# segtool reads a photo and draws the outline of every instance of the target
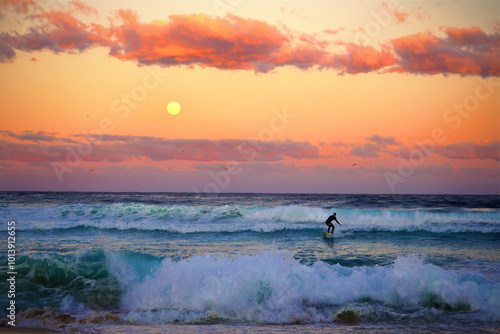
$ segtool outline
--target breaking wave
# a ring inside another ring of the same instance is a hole
[[[45,318],[59,319],[64,312],[75,322],[115,321],[136,324],[189,323],[240,321],[271,324],[300,323],[325,323],[338,321],[343,315],[355,319],[388,319],[399,312],[408,315],[417,312],[458,312],[467,310],[492,320],[498,320],[500,315],[500,285],[478,274],[460,273],[427,263],[420,256],[412,255],[398,258],[389,266],[357,267],[350,268],[318,262],[308,266],[301,264],[289,252],[267,251],[256,254],[231,257],[212,255],[199,256],[177,261],[126,251],[114,251],[95,249],[64,256],[51,254],[37,255],[24,255],[20,261],[18,272],[19,291],[24,293],[17,300],[31,300],[29,308],[21,306],[20,319]]]
[[[374,209],[370,210],[340,209],[327,210],[320,208],[297,206],[259,207],[247,207],[235,205],[204,207],[181,205],[164,206],[137,204],[88,205],[78,204],[70,205],[38,208],[16,207],[0,207],[0,211],[4,217],[16,221],[18,230],[46,230],[79,228],[96,229],[137,230],[164,231],[173,233],[232,232],[248,231],[270,233],[287,230],[323,229],[325,219],[335,210],[343,226],[342,230],[347,232],[370,231],[425,231],[435,233],[458,233],[465,232],[500,233],[500,214],[497,210],[458,212],[434,212],[415,210],[390,210]]]

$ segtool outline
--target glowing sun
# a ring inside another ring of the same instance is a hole
[[[181,111],[181,107],[179,103],[174,101],[171,101],[167,106],[167,111],[172,115],[176,115]]]

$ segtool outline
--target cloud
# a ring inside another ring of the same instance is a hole
[[[234,171],[233,175],[250,176],[258,176],[265,175],[271,173],[279,174],[284,173],[291,173],[302,172],[308,169],[307,167],[298,166],[293,163],[287,163],[277,162],[273,163],[265,162],[247,162],[249,163],[231,165],[231,164],[226,165],[224,164],[199,164],[192,166],[193,169],[201,171],[205,171],[218,172],[220,171],[224,172],[225,168],[231,168],[232,171]]]
[[[255,162],[278,161],[288,159],[314,159],[320,157],[318,148],[307,142],[297,142],[289,140],[275,141],[257,141],[230,139],[215,140],[199,139],[167,139],[149,136],[135,136],[105,135],[88,139],[83,135],[74,135],[73,138],[82,138],[79,142],[69,138],[61,138],[42,132],[35,133],[28,131],[18,134],[3,130],[0,134],[23,141],[31,141],[37,144],[18,143],[4,140],[0,140],[0,160],[7,161],[36,162],[60,162],[76,156],[84,161],[103,162],[121,162],[133,159],[147,159],[153,161],[168,161],[175,160],[198,161],[222,161]],[[68,142],[68,145],[60,145],[59,142]]]
[[[363,144],[359,144],[350,150],[350,153],[356,156],[363,158],[374,158],[378,157],[380,152],[391,153],[386,147],[390,145],[393,146],[399,146],[402,144],[392,136],[388,137],[384,137],[377,135],[373,135],[366,138],[367,142]]]
[[[409,159],[414,159],[418,160],[429,155],[434,153],[450,159],[473,160],[491,160],[500,161],[500,142],[491,143],[487,142],[480,142],[476,143],[468,142],[463,142],[459,143],[454,143],[446,146],[438,145],[434,145],[425,149],[419,146],[407,147],[400,147],[396,150],[384,150],[384,152],[396,158]]]
[[[403,9],[393,8],[394,7],[399,7],[401,3],[397,2],[393,2],[389,4],[386,2],[382,2],[382,5],[384,8],[386,10],[393,16],[396,21],[397,24],[401,24],[407,22],[407,20],[410,14]]]
[[[333,35],[335,35],[342,31],[345,31],[346,29],[342,27],[335,29],[327,29],[323,30],[323,33]]]
[[[224,18],[213,17],[205,14],[177,15],[170,16],[168,21],[145,23],[141,23],[134,12],[122,10],[118,13],[122,21],[122,25],[111,28],[112,35],[116,38],[110,53],[114,57],[125,60],[133,60],[145,65],[156,64],[167,66],[184,64],[188,65],[197,64],[203,67],[216,67],[222,69],[256,69],[258,62],[267,62],[273,53],[280,49],[289,40],[278,28],[263,21],[241,18],[230,14]]]
[[[294,9],[287,11],[285,8],[281,7],[280,8],[279,10],[282,15],[288,14],[292,16],[296,17],[300,19],[307,20],[312,20],[309,18],[299,14],[296,9]]]
[[[76,142],[69,138],[57,137],[56,134],[58,133],[48,133],[44,131],[32,132],[34,131],[25,131],[18,133],[13,132],[4,130],[0,130],[0,136],[9,137],[17,139],[21,141],[30,141],[38,143],[41,142],[60,142],[74,143]]]
[[[328,145],[332,147],[342,147],[347,148],[349,145],[341,141],[338,142],[330,143],[323,142],[322,145],[323,146],[328,146]]]
[[[392,40],[393,49],[399,57],[398,63],[401,68],[394,70],[417,74],[454,74],[467,75],[496,76],[500,75],[500,64],[499,60],[500,44],[500,33],[487,34],[478,27],[467,28],[451,28],[445,28],[446,38],[437,37],[430,33],[420,33],[402,37]]]
[[[454,159],[461,159],[470,160],[474,159],[485,160],[489,159],[497,161],[500,161],[500,142],[490,143],[477,143],[465,142],[463,143],[457,143],[448,145],[444,147],[441,153],[443,156]]]
[[[7,10],[12,10],[16,13],[26,14],[32,6],[33,7],[38,7],[34,1],[32,0],[0,0],[0,10],[2,9]],[[2,16],[0,11],[0,18]]]
[[[54,137],[52,134],[47,133],[43,131],[40,131],[36,133],[31,131],[26,131],[21,134],[18,134],[10,133],[9,136],[25,141],[32,141],[38,143],[42,141],[43,142],[50,142],[59,141],[59,138]]]
[[[389,145],[400,146],[401,144],[400,142],[396,141],[395,137],[382,137],[378,135],[374,135],[365,139],[372,142],[373,142],[381,146],[385,146]]]
[[[31,163],[32,162],[43,162],[60,161],[64,159],[64,147],[48,145],[15,143],[0,140],[0,161],[21,162]]]
[[[158,140],[162,139],[157,137],[151,136],[142,136],[122,135],[118,135],[102,134],[98,136],[94,136],[93,140],[95,141],[104,142],[129,142],[141,140]],[[71,135],[71,137],[80,138],[86,138],[89,136],[82,134],[73,134],[75,135]]]
[[[78,0],[74,0],[70,2],[70,6],[72,6],[74,10],[75,11],[84,14],[88,15],[92,14],[97,16],[98,14],[97,10],[95,8],[88,5],[83,2],[84,1]]]
[[[392,52],[388,46],[382,46],[380,51],[371,46],[366,46],[349,43],[345,45],[347,52],[342,54],[334,55],[334,63],[333,67],[339,70],[341,75],[345,73],[353,74],[373,72],[386,67],[395,65],[397,61]]]
[[[9,43],[7,40],[9,35],[6,33],[1,33],[0,36],[0,63],[3,63],[10,62],[15,58],[16,54],[15,50],[13,48]]]
[[[405,36],[374,46],[323,40],[318,36],[337,33],[345,28],[327,29],[315,35],[291,31],[282,25],[273,25],[264,21],[231,15],[216,17],[204,14],[171,15],[165,20],[142,22],[136,12],[124,9],[117,10],[107,26],[95,23],[86,23],[76,18],[76,14],[88,15],[97,14],[96,9],[79,1],[73,1],[68,4],[57,6],[58,10],[44,11],[40,9],[28,17],[32,24],[24,34],[4,32],[0,34],[0,63],[13,61],[17,50],[29,52],[47,50],[56,53],[80,53],[96,47],[109,49],[109,56],[125,61],[130,61],[143,65],[211,67],[226,70],[249,70],[265,73],[284,66],[290,66],[305,70],[313,68],[338,70],[340,75],[376,72],[380,73],[445,74],[492,76],[499,75],[499,32],[488,34],[478,28],[443,28],[445,37],[441,38],[429,33],[421,33]],[[391,12],[399,21],[404,22],[408,14],[396,8]],[[2,5],[20,12],[25,12],[24,7],[12,7],[13,2],[9,1]],[[332,52],[333,47],[344,47],[343,52]]]
[[[381,147],[372,143],[367,143],[362,146],[358,146],[350,150],[351,154],[358,156],[362,158],[374,158],[379,156],[378,153],[381,149]]]

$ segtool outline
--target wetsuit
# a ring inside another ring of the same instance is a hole
[[[332,215],[330,216],[329,216],[325,222],[325,224],[329,227],[328,229],[328,233],[330,229],[331,226],[332,230],[332,234],[333,234],[335,227],[332,222],[334,220],[338,223],[339,223],[337,219]]]

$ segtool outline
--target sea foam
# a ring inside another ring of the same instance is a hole
[[[325,227],[324,222],[333,211],[337,212],[339,221],[343,224],[342,230],[347,232],[366,231],[424,231],[436,233],[460,233],[465,232],[500,233],[500,213],[496,211],[490,212],[479,211],[459,212],[431,212],[415,210],[384,210],[326,209],[297,206],[263,207],[247,207],[232,205],[209,207],[199,207],[178,205],[164,206],[138,204],[84,205],[80,204],[63,206],[36,208],[4,207],[0,208],[4,216],[17,222],[16,227],[20,230],[43,230],[81,228],[126,230],[155,230],[176,233],[199,233],[236,232],[247,231],[269,233],[288,230],[320,229]]]
[[[206,321],[207,317],[215,317],[220,320],[247,321],[263,323],[320,322],[333,322],[340,305],[365,303],[371,308],[384,305],[397,309],[430,308],[441,310],[478,310],[497,318],[500,313],[500,285],[488,281],[482,277],[467,276],[426,263],[416,255],[398,258],[393,265],[385,266],[346,268],[339,265],[332,266],[319,262],[311,266],[302,265],[288,252],[269,251],[252,256],[243,255],[235,258],[220,256],[205,255],[178,262],[166,259],[156,271],[137,284],[130,285],[122,299],[122,305],[128,319],[139,322],[143,318],[155,323],[179,321],[183,322]]]
[[[472,311],[478,319],[499,321],[500,317],[500,283],[492,281],[481,275],[450,270],[428,263],[418,255],[400,256],[391,265],[350,268],[318,261],[311,265],[301,264],[290,252],[270,250],[251,255],[241,254],[233,256],[215,255],[196,256],[181,260],[155,257],[129,251],[106,250],[101,248],[64,256],[49,254],[23,256],[18,281],[23,290],[20,301],[29,294],[32,308],[60,304],[59,308],[79,319],[94,315],[99,310],[114,310],[121,322],[140,324],[195,323],[237,321],[271,324],[298,323],[328,323],[336,321],[340,314],[347,312],[364,321],[378,319],[387,320],[395,316],[407,317],[412,315],[454,313]]]

